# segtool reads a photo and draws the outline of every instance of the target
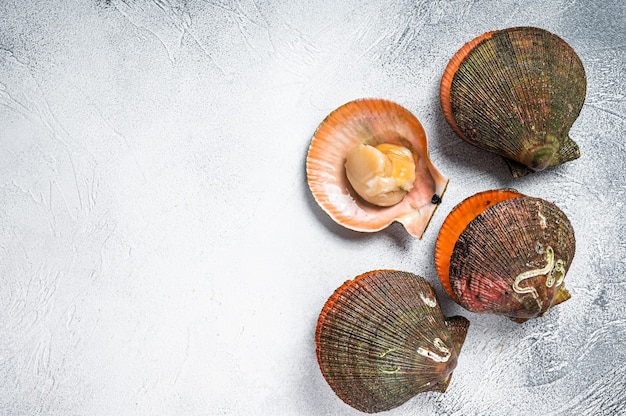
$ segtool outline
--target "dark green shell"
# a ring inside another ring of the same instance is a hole
[[[341,286],[327,301],[318,319],[316,334],[317,358],[322,373],[332,389],[344,402],[361,411],[371,413],[388,410],[399,406],[420,392],[429,391],[445,392],[470,323],[464,317],[454,317],[447,320],[443,317],[433,289],[425,279],[411,273],[379,270],[363,274]]]
[[[546,30],[528,27],[519,27],[487,33],[473,48],[463,52],[464,56],[458,67],[448,68],[455,71],[451,81],[449,99],[454,120],[447,120],[455,124],[465,140],[476,146],[501,155],[511,162],[510,166],[514,176],[520,176],[531,171],[537,171],[578,158],[580,154],[577,144],[569,138],[569,132],[583,105],[586,93],[586,78],[583,65],[575,51],[562,39]]]

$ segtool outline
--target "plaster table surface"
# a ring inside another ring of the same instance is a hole
[[[369,270],[384,268],[408,271],[424,276],[436,289],[445,315],[465,315],[472,324],[447,393],[423,393],[385,415],[626,415],[626,228],[624,210],[626,187],[626,4],[621,0],[593,1],[441,0],[389,1],[119,0],[63,1],[3,0],[0,11],[0,415],[360,415],[336,397],[321,374],[316,361],[314,339],[316,320],[325,301],[341,283]],[[462,142],[445,122],[438,101],[439,80],[449,59],[464,43],[486,31],[521,25],[539,26],[561,36],[578,52],[587,73],[587,97],[570,136],[580,145],[582,157],[565,165],[513,180],[501,158]],[[435,238],[448,212],[463,199],[479,191],[506,187],[554,202],[569,216],[577,236],[577,252],[565,281],[573,297],[541,318],[520,325],[501,317],[470,313],[448,299],[438,281],[433,260]],[[432,162],[452,180],[422,240],[410,237],[398,223],[376,233],[355,233],[336,224],[316,204],[306,182],[305,161],[312,134],[328,113],[342,104],[363,97],[382,97],[403,105],[419,118],[427,132]]]

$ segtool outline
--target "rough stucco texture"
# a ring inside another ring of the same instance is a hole
[[[392,268],[424,275],[436,288],[446,315],[461,314],[473,323],[447,393],[426,393],[387,413],[391,415],[626,415],[626,225],[623,205],[626,201],[626,4],[621,1],[464,1],[236,1],[211,0],[9,1],[0,2],[0,415],[359,415],[335,396],[317,368],[313,338],[317,316],[326,299],[342,282],[371,269]],[[557,168],[513,181],[502,159],[459,141],[442,117],[437,88],[447,61],[462,44],[486,31],[520,25],[539,26],[560,35],[579,53],[589,78],[586,102],[570,134],[581,146],[582,158]],[[461,199],[483,190],[507,186],[554,202],[569,216],[577,235],[577,253],[565,281],[573,297],[542,318],[519,325],[500,317],[472,314],[449,301],[437,280],[433,260],[434,241],[445,216]],[[398,223],[375,234],[360,234],[339,227],[316,205],[307,187],[304,164],[311,135],[326,115],[341,104],[360,97],[383,97],[404,105],[421,120],[428,135],[432,160],[452,182],[422,241],[410,237]]]

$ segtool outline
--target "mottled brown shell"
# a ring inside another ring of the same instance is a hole
[[[458,206],[448,218],[454,218],[454,211],[473,205],[473,200],[484,201],[487,207],[467,223],[456,239],[448,229],[455,227],[446,225],[439,234],[436,252],[436,263],[443,286],[452,293],[453,300],[472,312],[502,314],[518,322],[544,315],[550,307],[568,299],[570,295],[562,282],[575,255],[575,236],[570,222],[564,213],[554,204],[539,198],[530,197],[511,191],[502,198],[503,191],[487,191],[469,198]],[[454,249],[446,250],[452,243]]]
[[[332,389],[344,402],[361,411],[371,413],[388,410],[399,406],[420,392],[429,391],[444,392],[448,385],[469,325],[468,321],[462,317],[444,319],[433,289],[425,279],[410,273],[387,270],[378,270],[363,274],[345,283],[329,298],[319,316],[315,337],[318,362],[322,373]]]
[[[545,30],[531,27],[516,27],[486,33],[467,43],[454,56],[449,63],[442,78],[440,92],[441,105],[446,119],[457,134],[466,141],[476,146],[501,155],[506,159],[514,177],[564,163],[580,156],[579,148],[569,137],[569,132],[583,105],[586,93],[586,76],[581,60],[573,49],[561,38]]]

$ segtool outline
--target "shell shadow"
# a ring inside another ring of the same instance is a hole
[[[424,252],[428,254],[429,258],[425,260],[429,262],[427,269],[428,272],[425,278],[431,285],[435,291],[439,305],[443,314],[447,318],[456,315],[460,315],[467,318],[467,311],[453,301],[443,287],[440,281],[435,267],[434,266],[434,257],[436,242],[436,238],[431,238],[428,242]]]
[[[498,155],[486,151],[473,146],[457,136],[445,119],[442,111],[437,111],[434,116],[434,127],[433,136],[438,138],[438,144],[435,150],[447,160],[458,168],[463,171],[471,171],[479,173],[486,173],[499,179],[503,179],[510,176],[508,168],[504,160]],[[433,106],[440,108],[438,96],[434,101]]]

